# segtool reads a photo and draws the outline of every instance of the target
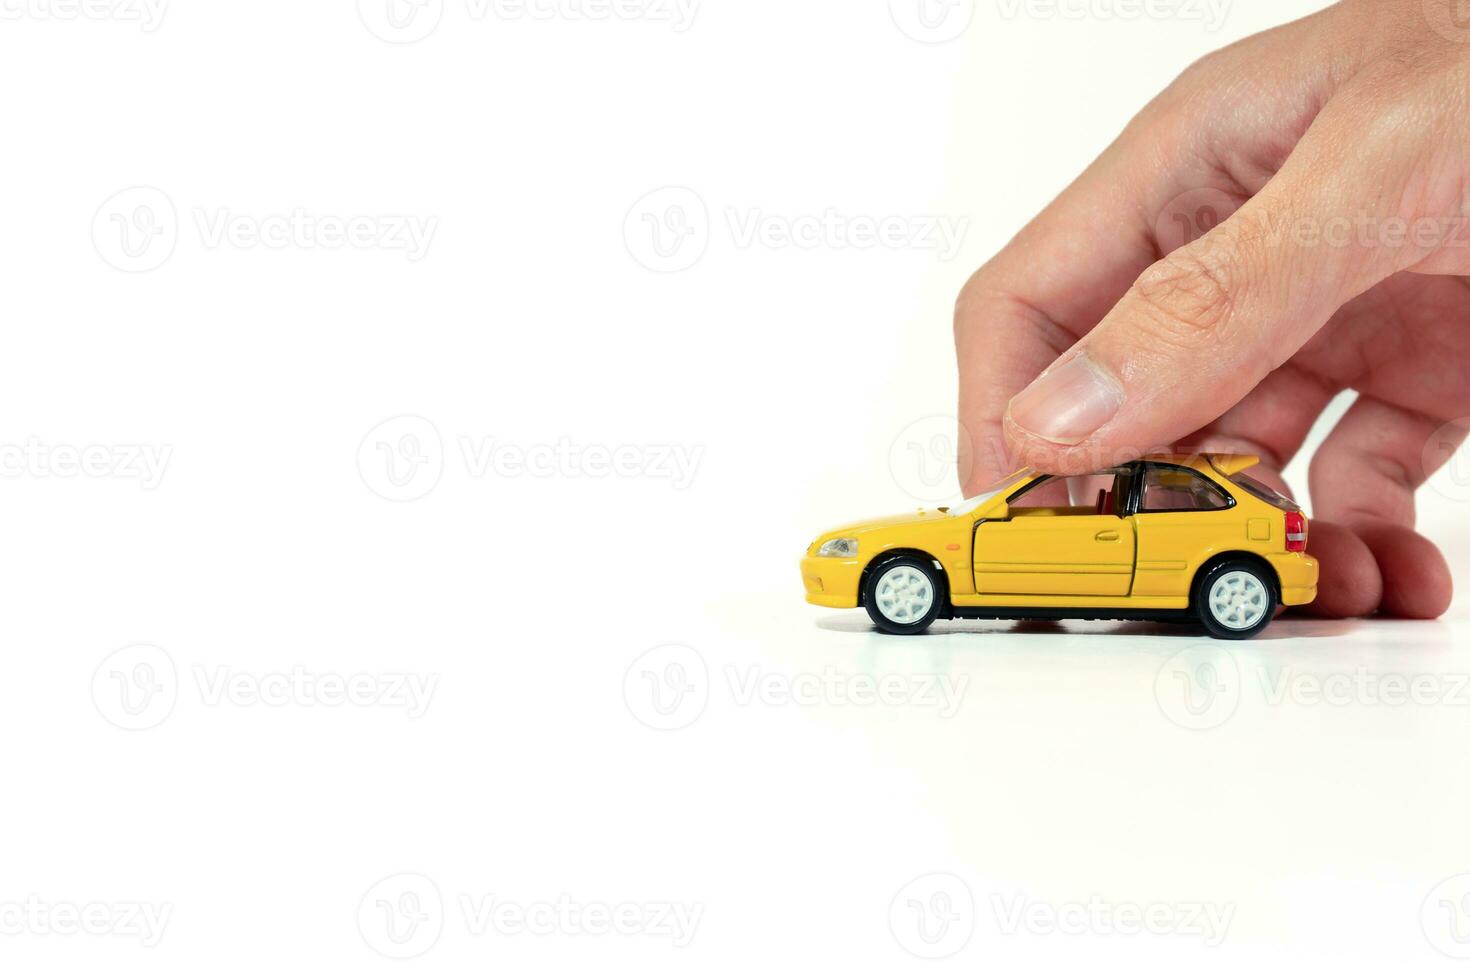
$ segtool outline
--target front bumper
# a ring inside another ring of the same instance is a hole
[[[1268,557],[1281,585],[1281,601],[1283,605],[1290,606],[1309,604],[1316,599],[1319,574],[1319,564],[1316,559],[1304,554],[1279,554]]]
[[[817,557],[807,557],[800,563],[807,603],[828,608],[849,609],[859,606],[858,590],[862,571],[861,560]]]

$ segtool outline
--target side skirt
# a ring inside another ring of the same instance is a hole
[[[1041,621],[1079,620],[1084,621],[1151,621],[1177,623],[1198,623],[1199,619],[1192,609],[1161,609],[1121,608],[967,607],[951,606],[943,618],[958,619]]]

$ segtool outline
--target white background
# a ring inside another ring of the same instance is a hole
[[[170,3],[140,21],[133,5],[7,0],[0,29],[5,129],[5,373],[0,399],[7,683],[0,687],[7,788],[0,814],[0,971],[29,977],[714,975],[978,976],[1059,970],[1150,976],[1272,974],[1324,962],[1344,973],[1458,975],[1470,947],[1449,929],[1470,868],[1465,629],[1456,616],[1435,624],[1289,623],[1227,651],[1184,629],[968,624],[909,641],[875,636],[862,615],[805,607],[795,561],[822,527],[950,491],[918,462],[942,458],[955,394],[949,311],[961,282],[1092,158],[1141,104],[1201,54],[1319,5],[1235,1],[1215,25],[1203,0],[1138,18],[1089,2],[1079,18],[996,0],[934,5],[931,32],[910,0],[621,2],[617,12],[431,0],[393,28],[383,2]],[[1422,526],[1467,571],[1464,488],[1450,480],[1422,493]],[[865,223],[897,218],[898,246],[854,241]],[[800,246],[779,236],[831,214],[836,229]],[[950,250],[927,247],[930,218],[964,229]],[[1228,918],[1222,943],[1193,931],[1199,909]],[[629,935],[594,935],[598,912],[627,917]],[[1114,914],[1155,916],[1139,935],[1108,928]],[[517,931],[548,902],[579,911]],[[161,932],[133,926],[138,907],[167,918]],[[689,933],[667,927],[666,908],[694,917]],[[69,912],[96,917],[95,935],[68,927]],[[399,228],[426,231],[410,253]]]

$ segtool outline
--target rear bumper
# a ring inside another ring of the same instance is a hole
[[[807,603],[828,608],[850,609],[858,606],[858,589],[862,568],[861,563],[855,559],[809,557],[800,562]]]
[[[1319,565],[1316,559],[1300,554],[1280,554],[1267,557],[1277,575],[1281,588],[1281,601],[1283,605],[1292,606],[1309,604],[1316,599],[1319,573]]]

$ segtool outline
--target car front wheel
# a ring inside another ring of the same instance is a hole
[[[1254,562],[1227,560],[1213,567],[1200,579],[1195,598],[1196,608],[1203,625],[1212,636],[1223,639],[1248,639],[1257,635],[1269,625],[1275,613],[1278,599],[1271,576]]]
[[[908,556],[897,556],[879,563],[869,574],[864,604],[872,620],[881,632],[899,635],[919,634],[927,630],[940,613],[943,603],[941,588],[932,562]]]

